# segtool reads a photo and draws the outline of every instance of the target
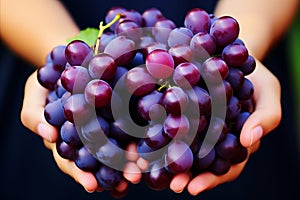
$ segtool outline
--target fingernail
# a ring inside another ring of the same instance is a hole
[[[38,123],[37,131],[38,129],[38,134],[45,139],[50,142],[52,142],[51,134],[52,134],[51,130],[49,128],[46,124],[42,123],[40,123],[39,125]]]
[[[260,140],[263,135],[263,128],[260,126],[255,127],[253,130],[252,128],[251,135],[250,146],[251,146]]]

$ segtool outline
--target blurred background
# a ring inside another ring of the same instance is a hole
[[[190,197],[185,191],[181,194],[176,194],[168,190],[161,192],[152,191],[145,186],[143,181],[136,185],[130,185],[128,196],[123,199],[152,199],[156,198],[173,199],[262,199],[292,199],[299,196],[300,173],[300,79],[300,13],[288,32],[270,52],[264,63],[280,80],[282,87],[282,96],[283,118],[280,126],[262,140],[261,148],[250,159],[246,167],[237,180],[221,185],[214,189],[205,192],[195,197]],[[41,139],[22,125],[19,118],[23,96],[23,89],[26,79],[35,70],[32,66],[19,58],[4,45],[1,40],[0,45],[0,121],[1,125],[0,134],[0,199],[101,199],[112,199],[107,192],[89,194],[72,179],[60,171],[53,160],[52,153],[45,148]],[[71,8],[70,13],[75,12],[76,8]]]

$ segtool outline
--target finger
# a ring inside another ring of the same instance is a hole
[[[22,109],[21,114],[21,120],[25,127],[36,133],[43,138],[51,142],[56,141],[58,136],[58,132],[56,128],[47,123],[44,117],[44,108],[46,99],[48,92],[48,90],[44,88],[38,83],[37,78],[37,71],[35,71],[28,79],[25,86],[25,91]]]
[[[126,153],[126,159],[130,161],[136,161],[139,157],[139,156],[137,152],[137,148],[135,143],[132,143],[128,145],[126,149],[127,150]]]
[[[123,173],[124,178],[125,178],[132,183],[135,184],[139,183],[142,177],[142,174],[140,169],[136,163],[132,162],[128,162],[128,164],[127,162],[124,168]]]
[[[170,189],[177,193],[181,193],[184,190],[188,183],[190,179],[190,175],[187,173],[180,173],[182,174],[175,175],[170,184]]]
[[[144,170],[145,172],[149,165],[149,162],[146,160],[140,157],[137,161],[138,162],[136,162],[138,166],[141,170],[142,171],[144,172]]]
[[[126,190],[128,187],[128,182],[127,181],[123,179],[122,181],[121,179],[121,181],[115,189],[117,191],[121,193],[125,191],[126,191]]]
[[[74,162],[70,161],[71,160],[64,159],[58,154],[56,148],[56,144],[54,143],[50,143],[46,141],[45,143],[52,149],[53,155],[56,162],[59,168],[65,173],[69,175],[74,178],[74,180],[83,186],[86,191],[91,193],[92,192],[96,191],[98,188],[99,190],[97,181],[95,177],[92,173],[83,171],[76,166]]]
[[[278,81],[275,76],[270,73],[262,64],[257,61],[258,64],[257,69],[254,74],[249,77],[252,82],[254,86],[254,99],[256,103],[255,111],[249,117],[242,128],[240,140],[243,146],[248,147],[260,140],[262,136],[268,133],[279,125],[281,118],[282,113],[281,109],[280,96],[280,85]]]
[[[220,184],[231,181],[237,178],[243,169],[247,161],[247,160],[243,162],[235,165],[232,165],[229,171],[224,175],[218,176],[213,174],[209,172],[206,172],[202,173],[191,180],[187,188],[190,194],[195,196],[202,192],[213,188]]]

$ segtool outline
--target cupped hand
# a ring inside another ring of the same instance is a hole
[[[277,79],[260,61],[256,60],[257,65],[255,71],[247,77],[254,84],[254,98],[256,105],[255,110],[247,120],[244,125],[241,132],[240,139],[241,144],[248,149],[249,155],[258,149],[260,143],[260,139],[279,125],[282,113],[280,100],[281,90],[279,81]],[[183,191],[187,186],[187,189],[191,195],[196,195],[202,192],[213,188],[220,184],[234,180],[240,175],[248,160],[248,157],[244,162],[231,166],[230,170],[225,175],[217,176],[209,172],[203,173],[195,177],[191,180],[190,174],[188,173],[179,174],[175,176],[170,184],[171,190],[178,193]]]

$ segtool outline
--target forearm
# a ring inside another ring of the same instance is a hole
[[[299,0],[262,0],[220,0],[215,11],[215,15],[218,16],[229,15],[235,18],[239,22],[240,26],[240,37],[245,43],[250,53],[260,60],[264,58],[268,51],[276,42],[283,34],[291,23],[298,8]]]
[[[0,31],[2,40],[14,51],[23,58],[32,63],[37,67],[44,63],[45,58],[47,54],[55,45],[65,44],[66,39],[73,36],[79,32],[78,28],[68,13],[59,1],[53,0],[28,0],[24,1],[14,0],[1,0],[0,13],[0,19],[1,27]]]

